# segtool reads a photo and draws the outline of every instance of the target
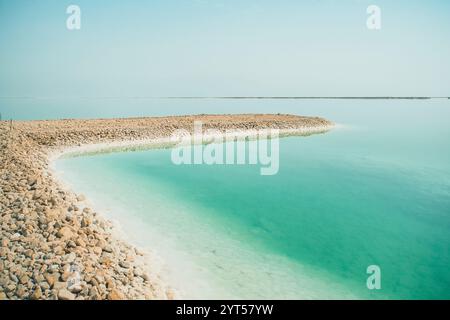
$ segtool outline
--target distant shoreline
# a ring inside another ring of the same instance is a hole
[[[443,99],[450,99],[450,97],[444,96],[161,96],[157,97],[137,96],[113,96],[91,97],[87,96],[71,97],[48,97],[26,96],[12,96],[10,97],[0,97],[0,99],[11,100],[27,100],[40,99],[44,100],[59,99],[97,99],[101,100],[128,99],[144,100],[147,99],[152,100],[164,99],[208,100],[239,100],[243,99],[254,100],[420,100]]]

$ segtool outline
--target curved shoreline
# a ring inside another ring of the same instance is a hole
[[[134,150],[170,144],[169,133],[181,128],[189,130],[194,120],[202,120],[210,128],[225,130],[232,127],[246,133],[257,128],[280,128],[281,135],[306,135],[325,132],[332,128],[333,124],[325,119],[284,115],[238,115],[208,116],[202,115],[181,117],[86,120],[35,121],[14,123],[12,129],[8,127],[6,122],[0,123],[0,133],[3,139],[1,176],[2,218],[2,241],[0,267],[0,298],[17,299],[176,299],[176,292],[163,283],[158,274],[152,274],[152,268],[145,263],[151,261],[144,253],[124,241],[112,224],[86,206],[84,196],[76,195],[58,180],[51,164],[62,155]]]
[[[98,143],[84,144],[76,146],[69,146],[53,149],[49,151],[48,158],[50,162],[66,156],[80,156],[92,154],[135,151],[162,148],[170,148],[176,145],[172,142],[170,137],[164,137],[160,138],[153,138],[137,140],[123,140],[104,143]],[[280,130],[279,134],[280,137],[293,136],[307,136],[315,134],[324,133],[337,126],[335,125],[331,125],[329,126],[322,126],[311,128],[288,129]],[[235,136],[239,138],[255,138],[256,136],[252,130],[244,130],[242,131],[236,131]],[[204,136],[208,139],[214,138],[214,135],[210,136]]]

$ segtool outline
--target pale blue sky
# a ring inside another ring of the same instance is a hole
[[[306,0],[302,1],[274,0],[191,0],[115,1],[97,0],[49,1],[0,0],[0,97],[22,96],[53,97],[155,96],[250,96],[257,95],[274,96],[346,96],[413,95],[450,96],[450,1],[387,0]],[[67,31],[66,26],[66,7],[71,4],[80,5],[82,13],[82,28],[78,31]],[[369,4],[376,4],[382,8],[382,30],[371,31],[366,28],[366,9]]]

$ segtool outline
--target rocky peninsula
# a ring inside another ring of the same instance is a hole
[[[50,169],[51,160],[65,150],[91,146],[132,145],[168,138],[177,128],[192,131],[194,121],[202,121],[204,129],[231,130],[280,129],[280,133],[292,135],[305,135],[328,131],[334,124],[322,118],[287,115],[249,115],[210,115],[86,120],[0,121],[0,299],[59,299],[63,300],[134,299],[174,299],[174,291],[163,283],[147,261],[145,252],[127,243],[115,234],[111,223],[86,205],[84,196],[75,194],[60,184]]]

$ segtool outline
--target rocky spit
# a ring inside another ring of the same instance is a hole
[[[15,121],[0,121],[0,299],[58,299],[62,300],[137,299],[176,299],[176,292],[164,285],[157,274],[153,274],[145,253],[116,236],[111,223],[86,206],[84,196],[75,194],[58,183],[50,169],[50,155],[69,147],[105,143],[148,140],[169,137],[177,129],[185,129],[192,132],[194,120],[202,121],[203,128],[248,130],[271,128],[317,132],[327,130],[333,123],[321,118],[286,115],[201,115],[169,117],[85,120]]]

